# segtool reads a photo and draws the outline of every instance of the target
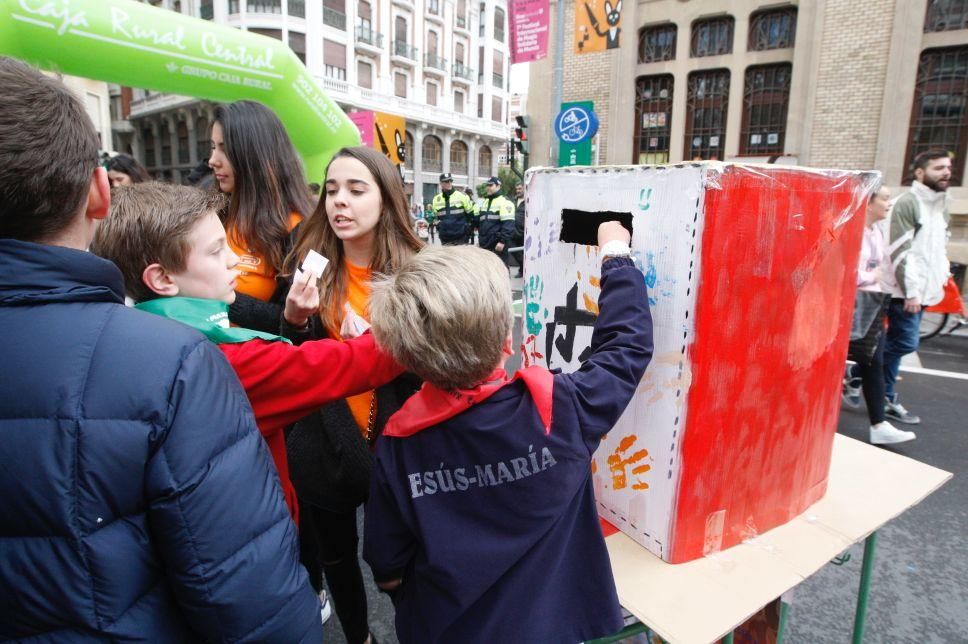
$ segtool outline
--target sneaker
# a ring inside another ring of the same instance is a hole
[[[919,424],[921,419],[917,416],[912,414],[905,409],[901,404],[897,402],[897,394],[892,397],[889,396],[885,397],[885,416],[893,420],[906,424]]]
[[[870,443],[875,445],[886,444],[895,444],[910,441],[916,439],[916,433],[909,431],[899,430],[886,421],[880,423],[870,428]]]
[[[849,407],[855,409],[859,409],[861,402],[861,392],[862,380],[852,375],[850,366],[848,366],[843,380],[842,391],[842,402]]]
[[[319,598],[321,605],[321,622],[324,624],[328,622],[332,615],[332,606],[328,599],[328,596],[325,590],[321,590],[319,594]]]

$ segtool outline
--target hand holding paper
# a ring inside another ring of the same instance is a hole
[[[318,311],[320,298],[317,286],[317,281],[328,260],[311,250],[303,264],[303,270],[297,269],[285,303],[284,318],[291,325],[295,327],[305,327],[310,317]],[[321,273],[315,273],[318,268]]]

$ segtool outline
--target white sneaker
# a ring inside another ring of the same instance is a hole
[[[870,428],[870,443],[875,445],[884,444],[896,444],[910,441],[916,439],[916,433],[909,431],[899,430],[886,421],[880,423]]]
[[[321,605],[321,622],[324,624],[332,617],[332,606],[328,599],[327,594],[325,590],[321,590],[319,594],[319,598]]]

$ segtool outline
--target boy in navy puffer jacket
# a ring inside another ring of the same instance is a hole
[[[575,373],[563,375],[532,366],[507,379],[502,366],[510,353],[511,302],[507,271],[494,253],[472,248],[424,249],[392,276],[374,285],[370,308],[377,341],[402,365],[425,380],[425,385],[389,421],[378,445],[365,521],[364,554],[380,586],[394,597],[398,638],[402,643],[461,642],[578,642],[608,635],[622,628],[620,609],[595,505],[590,469],[591,454],[624,411],[652,356],[652,327],[644,279],[629,258],[628,233],[616,222],[607,222],[598,229],[603,258],[600,309],[587,362]]]

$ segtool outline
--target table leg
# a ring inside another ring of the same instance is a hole
[[[864,553],[858,597],[855,616],[852,643],[859,644],[863,642],[865,627],[865,621],[867,609],[876,541],[876,531],[865,540]]]

